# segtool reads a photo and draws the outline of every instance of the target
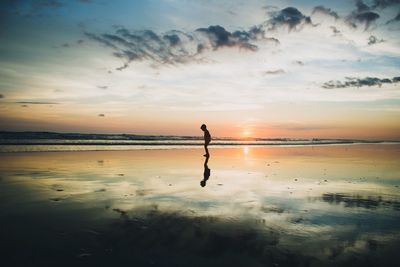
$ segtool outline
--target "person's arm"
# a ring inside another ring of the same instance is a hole
[[[210,143],[211,139],[211,136],[209,132],[207,131],[205,135],[205,139],[206,143]]]

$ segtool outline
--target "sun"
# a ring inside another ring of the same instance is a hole
[[[252,136],[253,132],[251,130],[247,129],[245,131],[244,129],[241,133],[241,138],[245,138],[243,139],[250,138]]]

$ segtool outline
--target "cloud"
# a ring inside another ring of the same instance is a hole
[[[257,39],[257,36],[263,34],[262,30],[258,28],[253,28],[249,31],[236,31],[232,33],[226,30],[222,27],[218,25],[215,26],[210,26],[207,28],[200,28],[195,31],[197,32],[205,34],[207,38],[210,42],[212,49],[216,50],[217,49],[223,47],[236,47],[246,49],[253,51],[257,51],[257,46],[248,42],[251,40]]]
[[[272,37],[268,37],[264,38],[264,40],[274,43],[275,45],[279,45],[280,43],[281,42],[277,39]]]
[[[312,16],[313,15],[318,13],[319,14],[327,15],[333,17],[336,21],[339,17],[340,16],[336,12],[329,8],[327,8],[323,6],[318,6],[314,7],[314,8],[312,12]]]
[[[108,89],[108,86],[97,86],[97,88],[105,90]]]
[[[365,27],[364,30],[367,30],[370,26],[373,23],[379,18],[381,18],[379,14],[372,11],[370,7],[365,4],[362,0],[357,0],[356,3],[356,7],[357,9],[350,14],[346,19],[346,21],[351,27],[356,28],[358,23],[364,24]]]
[[[304,66],[306,64],[302,61],[298,60],[294,61],[293,62],[293,63],[300,66]]]
[[[384,84],[389,84],[396,83],[400,82],[400,77],[395,77],[391,79],[387,78],[382,78],[384,79],[373,77],[360,78],[346,77],[346,79],[344,82],[340,81],[334,81],[332,80],[323,84],[322,87],[326,89],[343,88],[354,87],[375,86],[381,86]]]
[[[278,70],[274,70],[266,71],[265,70],[264,75],[272,75],[283,74],[286,72],[282,69],[276,69]]]
[[[384,42],[386,41],[382,39],[378,39],[376,36],[372,35],[368,38],[368,45],[371,45]]]
[[[372,6],[371,4],[371,8],[375,9],[376,8],[382,8],[382,9],[393,5],[397,5],[400,4],[400,0],[374,0]]]
[[[331,30],[332,28],[333,36],[340,36],[341,35],[341,31],[336,28],[335,26],[330,26]]]
[[[124,65],[120,67],[117,67],[116,70],[121,71],[124,69],[125,69],[129,66],[128,65],[127,63],[124,63]],[[109,73],[111,73],[110,70]]]
[[[58,46],[53,46],[53,48],[70,48],[82,45],[84,44],[84,40],[81,39],[77,40],[78,41],[68,43],[68,42],[62,44]]]
[[[293,7],[288,7],[286,8],[281,10],[277,12],[271,12],[272,16],[272,17],[268,22],[268,24],[270,28],[270,30],[274,30],[282,26],[287,26],[290,32],[292,30],[297,30],[301,29],[304,25],[312,25],[311,17],[303,15],[299,10]]]
[[[370,1],[370,6],[369,6],[362,1],[364,0],[356,0],[356,6],[358,11],[360,12],[369,11],[377,9],[383,9],[394,5],[398,5],[400,4],[400,0],[374,0]]]
[[[258,40],[263,40],[279,44],[279,40],[275,38],[266,37],[263,27],[259,26],[255,26],[246,31],[244,30],[231,32],[219,25],[215,25],[204,28],[200,28],[192,32],[185,32],[174,30],[162,34],[158,34],[150,30],[134,31],[130,31],[122,27],[117,28],[114,33],[96,34],[85,32],[86,37],[103,45],[113,50],[113,56],[122,59],[126,63],[115,69],[122,70],[128,67],[131,62],[145,60],[160,64],[178,64],[201,60],[200,55],[206,51],[213,51],[224,48],[236,48],[254,52],[259,48],[252,42]]]
[[[400,21],[400,13],[399,13],[396,15],[397,16],[392,19],[386,22],[386,24],[392,23],[395,22]]]
[[[361,0],[356,0],[356,5],[358,13],[359,12],[363,12],[368,11],[370,10],[369,6],[368,6]]]
[[[98,114],[99,117],[105,117],[105,114]]]
[[[103,38],[99,37],[94,34],[86,32],[84,33],[87,38],[88,36],[88,38],[103,44],[103,45],[107,46],[111,48],[118,49],[118,47]]]
[[[381,206],[395,208],[393,209],[398,209],[400,206],[400,202],[391,200],[384,199],[381,195],[376,197],[374,196],[363,197],[359,195],[354,196],[343,193],[326,193],[322,195],[321,200],[330,204],[344,204],[344,207],[351,208],[360,208],[360,207],[368,209],[375,209]]]
[[[349,24],[350,25],[355,28],[357,27],[357,23],[360,23],[365,25],[365,30],[367,30],[373,22],[374,22],[380,17],[379,14],[369,11],[365,12],[354,12],[350,15],[348,16],[346,20]]]
[[[39,102],[33,101],[17,101],[19,102],[15,102],[13,103],[21,104],[25,104],[40,105],[55,105],[60,103],[54,102],[43,102],[37,101]]]

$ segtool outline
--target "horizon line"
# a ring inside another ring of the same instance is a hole
[[[56,134],[60,134],[75,135],[73,134],[82,135],[105,135],[114,136],[123,135],[127,136],[150,137],[188,137],[192,138],[194,137],[198,138],[202,138],[202,135],[190,135],[168,134],[146,134],[124,133],[111,133],[79,132],[45,131],[33,131],[29,130],[25,131],[20,131],[0,130],[0,134],[5,133],[13,134],[14,133],[18,134],[25,133],[39,133]],[[214,140],[233,140],[252,141],[256,141],[257,139],[268,140],[280,140],[284,139],[299,140],[325,140],[362,141],[387,142],[400,142],[400,139],[384,139],[370,138],[366,139],[360,138],[329,138],[311,137],[307,138],[293,137],[237,137],[221,136],[217,136],[212,138]]]

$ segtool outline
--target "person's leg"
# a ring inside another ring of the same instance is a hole
[[[204,155],[209,156],[208,145],[209,144],[205,144],[204,146],[206,154]]]

